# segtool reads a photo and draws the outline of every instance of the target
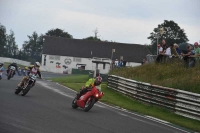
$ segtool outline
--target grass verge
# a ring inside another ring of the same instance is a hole
[[[110,73],[110,74],[120,76],[126,78],[149,83],[167,87],[188,91],[200,94],[200,69],[200,65],[195,66],[197,67],[189,68],[184,68],[182,63],[180,63],[174,62],[176,63],[171,63],[161,64],[163,63],[158,64],[154,63],[142,65],[142,66],[127,68],[121,68],[113,69]]]
[[[102,84],[102,90],[105,94],[100,101],[105,103],[129,110],[137,113],[151,116],[164,120],[185,128],[200,132],[200,121],[195,120],[181,116],[175,114],[167,110],[156,106],[146,105],[140,102],[123,95],[111,89],[107,88],[106,84]],[[85,83],[88,79],[88,75],[77,75],[75,76],[71,76],[59,78],[55,78],[51,79],[52,81],[60,83],[76,91],[79,91],[80,89]]]

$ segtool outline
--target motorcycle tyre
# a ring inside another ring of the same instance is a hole
[[[22,91],[20,90],[22,89],[18,88],[16,89],[15,90],[15,94],[18,94]]]
[[[92,100],[88,106],[89,107],[84,107],[83,111],[84,110],[86,112],[87,112],[92,108],[95,103],[96,99],[95,101],[95,98],[89,97],[93,99]],[[87,101],[89,98],[85,101],[87,102]]]
[[[10,73],[7,78],[9,81],[11,77]]]
[[[72,102],[72,108],[74,108],[74,109],[78,108],[78,105],[75,103],[73,102],[78,99],[76,97]]]
[[[25,96],[28,92],[30,90],[31,86],[28,85],[25,89],[22,90],[22,92],[21,96]]]

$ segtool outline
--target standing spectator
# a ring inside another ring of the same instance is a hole
[[[111,65],[111,69],[115,68],[115,62],[116,61],[112,60]]]
[[[200,60],[200,49],[198,45],[198,42],[195,42],[194,45],[194,54],[195,56],[199,56],[199,57],[195,57],[195,59],[191,60],[190,64],[189,62],[189,67],[193,67],[197,62],[198,64]]]
[[[181,52],[179,48],[178,44],[175,43],[174,45],[174,49],[175,48],[178,55],[182,54],[181,53]]]
[[[21,76],[21,69],[22,68],[18,67],[18,75]]]
[[[147,63],[147,61],[148,60],[144,59],[143,58],[142,65]]]
[[[118,62],[118,67],[122,67],[123,65],[123,60],[122,60]]]
[[[126,67],[126,62],[127,61],[123,60],[123,67]]]
[[[165,54],[167,47],[165,39],[163,39],[162,42],[162,52],[159,53],[156,59],[156,62],[161,62],[163,58],[164,53]]]
[[[162,53],[165,54],[167,47],[167,45],[165,39],[163,39],[162,42],[162,46],[163,50]]]
[[[4,66],[3,68],[4,63],[1,61],[0,62],[0,81],[2,79],[2,75],[4,70]]]
[[[186,67],[190,66],[188,65],[189,63],[189,56],[190,56],[192,52],[192,47],[191,49],[190,45],[188,45],[186,46],[187,50],[187,53],[186,54],[182,53],[181,54],[183,57],[184,62],[184,66]]]
[[[157,47],[158,47],[158,52],[159,54],[162,53],[163,49],[159,43]]]
[[[171,50],[173,46],[173,44],[172,44],[168,46],[166,50],[165,55],[166,55],[170,58],[172,58],[171,54],[172,56],[171,51]]]
[[[115,66],[117,67],[119,62],[117,58],[115,61]]]

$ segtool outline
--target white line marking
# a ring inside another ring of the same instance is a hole
[[[43,82],[39,81],[36,83],[38,83],[45,87],[46,88],[47,88],[55,92],[67,97],[73,98],[73,96],[67,94],[57,89],[52,88],[54,87],[48,86],[49,85]]]

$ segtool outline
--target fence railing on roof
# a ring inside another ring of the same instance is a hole
[[[177,114],[190,118],[198,120],[200,120],[200,94],[193,93],[176,89],[165,87],[154,85],[152,85],[148,83],[140,82],[133,80],[113,75],[109,75],[108,78],[108,88],[110,88],[119,92],[123,94],[131,97],[137,100],[139,100],[146,103],[160,106],[164,108],[166,108]]]

